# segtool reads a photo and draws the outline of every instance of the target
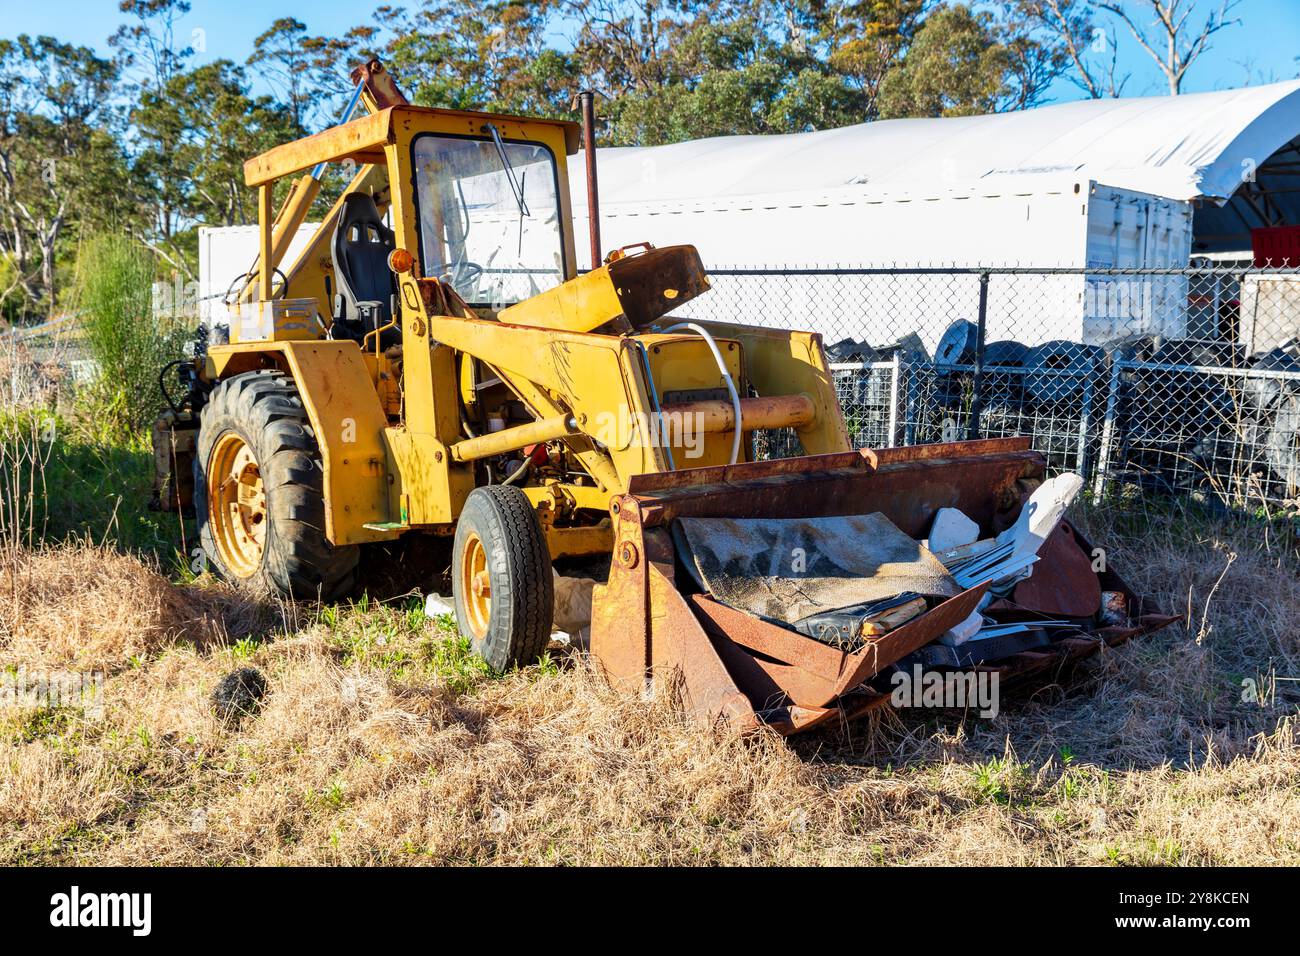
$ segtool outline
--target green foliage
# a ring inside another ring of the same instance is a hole
[[[0,252],[0,331],[17,322],[22,316],[25,297],[22,288],[21,276],[12,253]]]
[[[177,516],[147,510],[153,474],[152,456],[146,438],[94,427],[93,411],[76,411],[87,420],[77,421],[40,410],[0,410],[0,503],[6,503],[6,516],[0,520],[0,540],[10,523],[19,526],[13,529],[27,544],[57,543],[73,537],[99,542],[113,542],[128,550],[168,553],[177,546],[180,527]],[[7,504],[19,500],[21,514],[11,515]]]
[[[610,145],[653,145],[711,136],[800,132],[893,117],[961,115],[1036,106],[1060,76],[1067,76],[1088,96],[1119,95],[1114,58],[1093,50],[1094,16],[1104,9],[1085,0],[807,0],[480,0],[378,6],[367,20],[337,36],[315,34],[303,19],[272,15],[247,30],[251,53],[246,62],[208,61],[183,41],[192,37],[189,0],[119,0],[123,23],[108,40],[113,58],[47,36],[0,39],[0,318],[18,321],[57,312],[66,272],[84,238],[112,229],[142,242],[183,282],[197,279],[197,229],[254,222],[255,194],[243,184],[242,163],[260,151],[336,123],[353,90],[349,71],[371,57],[382,57],[413,103],[575,119],[574,96],[582,88],[602,90],[603,141]],[[327,171],[312,216],[324,215],[343,187],[345,174],[336,167]]]
[[[107,234],[94,237],[83,244],[80,257],[77,292],[87,348],[98,367],[94,389],[102,421],[125,432],[144,432],[164,405],[158,385],[159,374],[165,364],[181,357],[186,331],[175,318],[158,314],[153,307],[154,256],[135,242]]]
[[[346,666],[383,669],[396,679],[408,680],[423,676],[443,682],[456,693],[467,693],[484,680],[496,676],[484,660],[473,652],[469,640],[456,633],[454,622],[449,623],[441,618],[431,619],[424,613],[422,601],[414,599],[403,605],[372,602],[364,595],[345,609],[323,607],[320,621],[329,628],[331,642],[337,646]],[[554,665],[548,661],[543,665],[544,673],[554,672]]]
[[[173,237],[180,223],[190,218],[214,227],[256,222],[256,195],[243,184],[243,163],[247,158],[301,135],[291,115],[268,97],[251,97],[245,72],[230,61],[220,60],[175,75],[160,90],[144,90],[132,117],[145,143],[136,162],[136,170],[159,200],[167,216],[166,231],[169,249],[179,252]]]
[[[112,218],[132,215],[132,191],[121,187],[128,167],[120,131],[115,129],[111,102],[116,76],[115,66],[88,48],[68,44],[51,37],[21,35],[14,40],[0,40],[0,198],[0,248],[6,253],[8,281],[0,289],[7,310],[35,316],[48,315],[58,303],[60,251],[84,229],[93,229]]]
[[[238,661],[248,660],[254,657],[257,651],[259,642],[252,638],[245,637],[239,639],[232,644],[230,648],[231,655]]]
[[[972,766],[972,789],[978,801],[1011,806],[1025,803],[1029,786],[1029,774],[1023,765],[1011,758],[992,758],[986,762]]]
[[[920,0],[861,0],[857,2],[800,2],[780,7],[757,0],[592,0],[468,0],[460,4],[384,10],[373,25],[351,31],[349,43],[332,46],[333,51],[379,49],[416,103],[553,116],[572,116],[573,92],[584,86],[605,90],[606,139],[613,145],[649,145],[717,135],[780,133],[839,126],[886,116],[949,115],[1033,105],[1068,63],[1046,8],[1028,2],[978,5]],[[557,47],[556,41],[570,24],[578,24],[574,41]],[[1088,24],[1074,16],[1072,39]]]
[[[39,739],[57,738],[66,733],[72,727],[74,720],[74,711],[61,708],[38,707],[29,709],[13,709],[0,724],[13,744],[27,744]]]
[[[991,15],[985,11],[976,12],[964,5],[942,8],[927,17],[914,39],[905,61],[882,81],[881,114],[885,117],[928,116],[958,116],[992,112],[1008,89],[1007,77],[1009,64],[1007,51],[996,41]]]

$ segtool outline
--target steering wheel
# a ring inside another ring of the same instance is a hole
[[[252,283],[258,279],[258,270],[254,269],[247,273],[236,277],[231,283],[222,299],[224,305],[231,306],[242,296],[244,292]],[[281,299],[286,296],[288,283],[287,278],[280,268],[273,269],[272,291],[271,295],[272,299]],[[281,280],[277,292],[274,281],[277,276]]]
[[[454,287],[458,288],[467,283],[477,281],[485,271],[484,267],[477,263],[469,261],[463,261],[456,264],[444,274],[444,281],[448,282]]]

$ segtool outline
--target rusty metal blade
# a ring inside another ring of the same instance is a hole
[[[835,682],[844,671],[848,657],[847,653],[788,629],[771,624],[745,612],[720,603],[703,594],[692,594],[687,599],[712,633],[724,636],[741,645],[778,661],[799,667],[829,682]]]
[[[719,603],[703,595],[690,595],[688,601],[719,641],[728,640],[776,660],[778,666],[765,666],[761,663],[746,668],[751,675],[756,669],[785,689],[796,703],[822,706],[856,687],[896,661],[934,640],[946,631],[971,615],[987,589],[987,582],[954,597],[889,633],[870,640],[859,651],[849,654],[790,630],[771,624],[749,614]],[[830,696],[818,701],[822,686],[829,683]],[[796,691],[802,699],[795,700]]]
[[[737,686],[711,642],[672,580],[670,563],[663,561],[664,556],[671,559],[672,546],[665,531],[655,531],[646,535],[651,665],[656,683],[680,674],[682,703],[701,722],[711,726],[727,722],[739,730],[757,726],[758,720],[749,699]]]
[[[997,515],[1014,505],[1018,480],[1043,474],[1043,457],[1012,442],[974,442],[969,449],[962,443],[940,447],[945,456],[901,460],[877,452],[880,464],[874,467],[863,453],[843,453],[697,469],[634,477],[620,507],[636,504],[644,527],[664,525],[679,517],[744,517],[789,518],[823,517],[881,512],[908,536],[923,539],[938,508],[957,507],[984,528],[992,529]]]
[[[724,636],[715,636],[712,643],[737,684],[747,696],[755,708],[760,711],[780,706],[788,701],[800,706],[819,708],[829,705],[836,699],[834,682],[796,666],[767,660],[757,656]]]

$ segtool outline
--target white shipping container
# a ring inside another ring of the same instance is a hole
[[[895,275],[845,278],[817,275],[754,277],[715,275],[713,293],[737,321],[814,329],[831,339],[849,336],[881,344],[915,330],[932,350],[946,325],[959,318],[975,321],[979,278],[916,271],[977,266],[1069,269],[1186,268],[1191,253],[1192,204],[1087,181],[1018,177],[1015,182],[977,184],[928,194],[871,191],[865,186],[815,194],[787,192],[755,197],[608,203],[601,206],[602,243],[606,250],[647,240],[657,246],[694,243],[707,267],[715,269],[898,269]],[[1015,338],[1030,344],[1056,339],[1102,344],[1135,333],[1181,336],[1186,326],[1186,280],[1179,276],[1137,281],[1128,277],[1020,274],[992,276],[989,293],[988,339]],[[574,188],[580,263],[588,265],[586,190]],[[721,304],[699,300],[681,311],[714,317]]]
[[[228,323],[231,319],[231,310],[223,303],[222,298],[232,284],[241,281],[255,264],[259,254],[259,232],[257,226],[234,226],[230,227],[200,227],[199,232],[199,277],[200,317],[205,325]],[[319,224],[303,224],[291,243],[284,262],[292,263],[307,245]],[[329,309],[329,303],[324,303],[321,308]]]

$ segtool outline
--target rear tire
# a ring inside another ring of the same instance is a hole
[[[534,663],[546,649],[551,629],[554,607],[552,567],[546,541],[532,504],[520,489],[512,486],[496,485],[476,488],[468,497],[456,529],[452,561],[453,591],[458,625],[462,634],[470,640],[473,650],[496,671]]]
[[[359,558],[358,546],[333,547],[326,537],[321,455],[305,409],[292,380],[280,371],[258,371],[236,375],[220,383],[212,392],[202,414],[194,463],[195,477],[194,501],[200,542],[208,561],[228,580],[292,598],[334,600],[351,591]]]

